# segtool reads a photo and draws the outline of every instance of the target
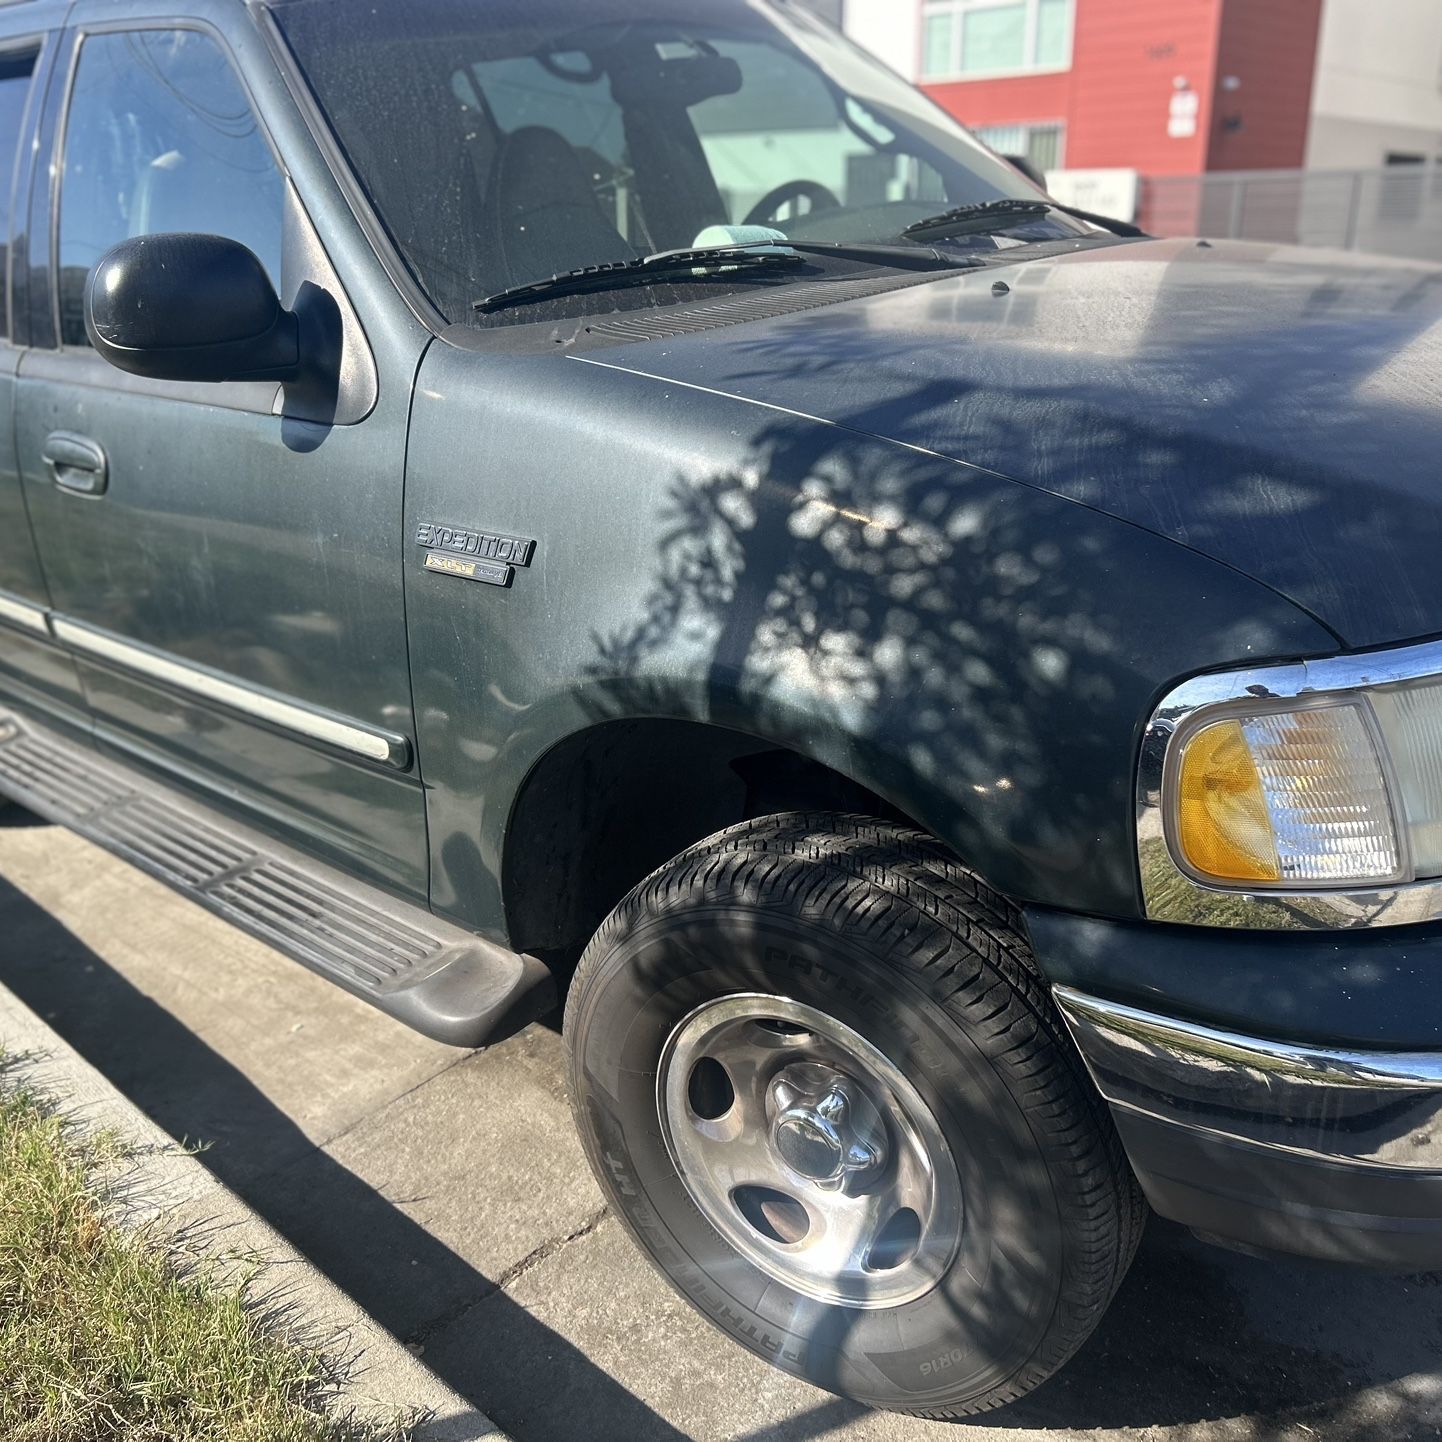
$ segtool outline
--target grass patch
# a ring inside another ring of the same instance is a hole
[[[124,1153],[114,1142],[86,1137],[15,1076],[15,1066],[0,1057],[0,1437],[7,1442],[376,1442],[404,1442],[405,1427],[379,1427],[336,1412],[337,1373],[322,1351],[276,1332],[276,1314],[250,1296],[248,1282],[183,1257],[148,1231],[117,1226],[105,1178],[113,1178]]]

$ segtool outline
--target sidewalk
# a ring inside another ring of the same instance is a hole
[[[655,1274],[602,1203],[575,1138],[563,1081],[563,1043],[554,1029],[537,1025],[485,1053],[460,1053],[420,1038],[75,837],[14,812],[0,814],[0,979],[170,1137],[209,1143],[199,1162],[380,1326],[417,1349],[426,1367],[520,1442],[1203,1442],[1405,1442],[1442,1433],[1442,1276],[1407,1279],[1305,1266],[1276,1266],[1204,1247],[1177,1229],[1154,1224],[1112,1311],[1095,1337],[1055,1382],[1021,1405],[966,1425],[937,1424],[867,1411],[778,1373],[708,1326]]]
[[[157,1218],[163,1234],[190,1234],[219,1265],[235,1257],[246,1267],[263,1261],[262,1287],[290,1311],[305,1331],[319,1338],[337,1338],[348,1375],[342,1402],[362,1417],[383,1421],[404,1412],[425,1416],[414,1432],[414,1442],[507,1442],[491,1422],[438,1378],[216,1179],[196,1156],[181,1148],[17,998],[0,985],[0,1043],[9,1055],[27,1058],[23,1075],[87,1130],[111,1132],[136,1150],[135,1171],[127,1177],[126,1224],[140,1225]]]

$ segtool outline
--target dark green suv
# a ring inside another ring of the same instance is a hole
[[[1063,1364],[1097,1323],[1132,1258],[1146,1206],[1228,1244],[1414,1269],[1442,1264],[1442,652],[1438,463],[1442,448],[1442,268],[1285,248],[1163,240],[1059,206],[895,77],[787,0],[29,0],[0,8],[0,228],[6,247],[0,408],[0,792],[80,831],[406,1023],[460,1046],[481,1046],[565,1001],[574,1111],[598,1178],[639,1243],[691,1303],[746,1346],[820,1385],[886,1408],[950,1417],[1017,1398]]]

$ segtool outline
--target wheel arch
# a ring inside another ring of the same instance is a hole
[[[507,930],[514,949],[561,958],[574,957],[615,905],[652,870],[693,844],[737,822],[785,810],[818,809],[856,813],[899,822],[936,835],[923,816],[897,802],[897,792],[860,768],[844,770],[787,744],[711,723],[665,718],[601,720],[558,741],[536,760],[517,792],[507,824],[501,875]]]

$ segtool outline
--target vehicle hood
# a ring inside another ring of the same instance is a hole
[[[1347,645],[1363,647],[1442,631],[1442,266],[1342,253],[1224,242],[1159,241],[1120,245],[960,274],[777,318],[629,346],[605,356],[605,363],[735,396],[932,452],[1057,494],[1179,542],[1276,589],[1322,621]]]

